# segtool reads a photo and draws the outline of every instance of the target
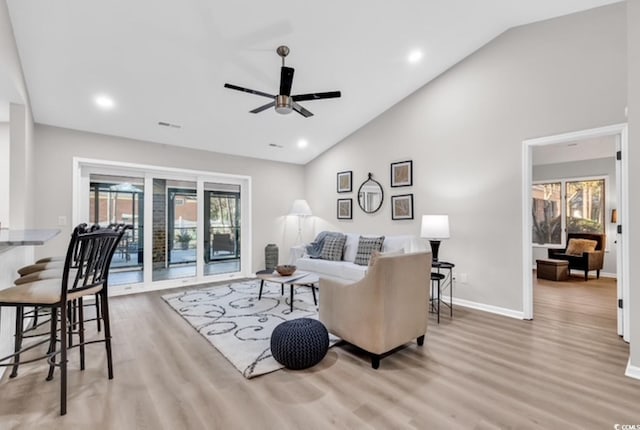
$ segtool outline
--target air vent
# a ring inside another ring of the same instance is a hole
[[[268,146],[275,148],[279,148],[279,149],[283,148],[283,146],[278,144],[273,143],[269,143]]]
[[[160,126],[172,128],[181,129],[182,127],[181,125],[177,124],[168,123],[168,122],[159,121],[158,124]]]

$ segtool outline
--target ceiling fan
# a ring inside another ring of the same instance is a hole
[[[276,50],[277,54],[282,58],[281,77],[279,95],[274,95],[259,91],[241,87],[232,84],[224,83],[226,88],[249,93],[273,99],[274,100],[249,112],[254,113],[258,113],[275,106],[275,111],[281,114],[287,114],[294,110],[305,117],[313,116],[313,113],[301,106],[298,102],[303,101],[342,97],[340,91],[291,95],[291,90],[294,72],[294,68],[285,66],[285,57],[289,54],[290,50],[287,46],[279,46]]]

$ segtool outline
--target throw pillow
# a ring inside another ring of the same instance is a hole
[[[333,236],[325,238],[320,258],[327,260],[334,261],[338,261],[342,260],[344,246],[347,238],[343,235],[338,236]]]
[[[585,239],[575,239],[573,238],[569,240],[566,252],[567,255],[578,256],[582,256],[584,252],[590,252],[595,251],[595,247],[597,246],[597,241]]]
[[[369,237],[364,237],[360,236],[359,242],[357,251],[354,263],[360,265],[368,265],[371,255],[375,251],[381,251],[385,236],[371,238]]]

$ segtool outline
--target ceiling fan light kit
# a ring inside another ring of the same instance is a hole
[[[296,102],[305,101],[341,97],[340,91],[291,95],[291,90],[295,68],[285,66],[285,58],[290,52],[289,47],[282,45],[275,50],[282,59],[281,76],[279,94],[275,95],[234,85],[225,82],[225,87],[233,90],[245,92],[273,99],[273,101],[250,111],[250,113],[258,113],[275,106],[275,112],[282,114],[288,114],[293,110],[305,117],[313,116],[313,114]]]

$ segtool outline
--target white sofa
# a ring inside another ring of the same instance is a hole
[[[304,252],[304,256],[295,260],[295,264],[299,270],[316,273],[322,276],[352,281],[359,281],[365,276],[369,267],[366,265],[359,265],[354,263],[361,234],[350,233],[346,233],[346,241],[342,261],[332,261],[309,257]],[[382,249],[382,253],[403,251],[405,253],[410,253],[422,251],[430,251],[430,248],[424,240],[412,235],[385,236]],[[377,237],[382,235],[361,235],[364,237]]]

